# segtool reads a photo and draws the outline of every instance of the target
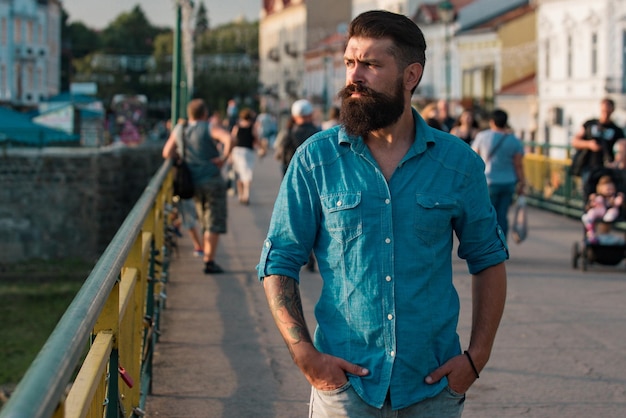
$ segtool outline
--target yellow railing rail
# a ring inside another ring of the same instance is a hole
[[[168,264],[168,214],[171,209],[171,162],[166,160],[152,179],[90,274],[5,406],[0,411],[0,418],[87,417],[117,417],[142,416],[152,377],[152,356],[158,333],[159,319],[163,306]]]

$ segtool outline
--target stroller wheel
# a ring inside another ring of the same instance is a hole
[[[581,267],[583,272],[587,271],[588,270],[588,266],[590,262],[590,261],[588,253],[589,249],[584,247],[581,253]]]
[[[579,248],[579,243],[575,242],[572,247],[572,251],[571,256],[572,254],[572,268],[577,270],[578,266],[578,259],[580,255]]]

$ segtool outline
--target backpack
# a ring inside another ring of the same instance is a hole
[[[175,170],[175,175],[173,181],[173,195],[181,198],[182,199],[188,199],[194,197],[194,190],[191,172],[187,164],[184,159],[186,146],[185,141],[185,131],[187,127],[186,122],[181,129],[182,154],[178,160],[174,162]]]
[[[289,131],[284,143],[283,148],[282,157],[284,165],[288,165],[296,151],[297,148],[307,139],[311,136],[320,131],[315,125],[309,123],[302,125],[293,127]]]

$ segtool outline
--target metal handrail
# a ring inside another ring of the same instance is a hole
[[[30,367],[0,412],[0,418],[24,418],[63,417],[67,416],[63,405],[68,387],[77,369],[86,365],[80,362],[87,343],[104,340],[97,335],[113,334],[110,345],[92,344],[92,349],[97,346],[105,355],[112,356],[102,375],[90,377],[108,384],[105,393],[107,398],[94,401],[96,405],[109,404],[101,407],[109,417],[119,415],[112,407],[131,409],[139,406],[141,355],[145,342],[140,330],[144,328],[146,300],[155,296],[148,293],[148,273],[156,261],[154,247],[159,248],[163,243],[167,206],[171,198],[171,180],[170,176],[171,162],[167,159],[156,173],[104,252]],[[131,351],[125,347],[132,347],[133,353],[125,353],[125,358],[130,358],[129,369],[137,371],[133,388],[128,391],[130,396],[123,396],[125,405],[118,405],[119,393],[113,393],[121,380],[109,378],[118,375],[117,364],[117,350]],[[135,303],[140,314],[133,317],[131,323],[123,318],[126,303]],[[88,406],[83,405],[73,409],[87,415]],[[80,389],[71,387],[67,396],[71,397],[73,389]],[[112,324],[111,317],[119,322]],[[125,275],[131,278],[125,283]],[[129,333],[124,327],[132,327]]]

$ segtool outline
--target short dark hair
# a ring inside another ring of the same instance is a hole
[[[605,99],[602,99],[601,103],[607,104],[609,106],[613,109],[615,109],[615,103],[612,99],[608,98],[603,98]]]
[[[208,109],[204,100],[200,98],[195,98],[190,101],[187,107],[187,111],[188,117],[195,120],[199,120],[208,114]]]
[[[506,128],[507,126],[508,119],[508,115],[504,110],[500,109],[496,109],[492,112],[491,116],[491,119],[497,128]]]
[[[348,38],[361,37],[378,39],[389,38],[393,41],[394,47],[390,52],[398,61],[400,65],[407,66],[413,63],[419,63],[423,69],[425,62],[426,41],[423,34],[419,27],[410,19],[406,16],[383,10],[371,10],[363,13],[354,18],[350,24],[348,30]]]

